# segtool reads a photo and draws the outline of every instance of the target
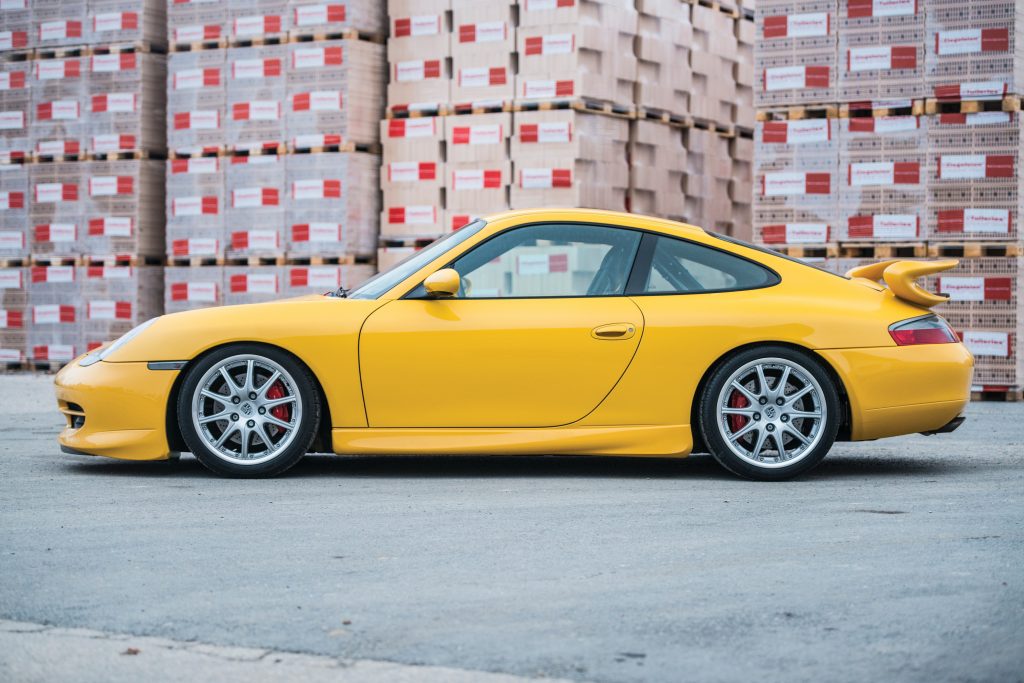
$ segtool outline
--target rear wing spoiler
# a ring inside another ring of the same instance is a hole
[[[845,273],[850,278],[862,278],[874,282],[883,281],[892,295],[911,303],[929,308],[947,301],[949,296],[930,292],[916,283],[918,278],[951,269],[959,263],[957,259],[929,261],[889,260],[857,267]]]

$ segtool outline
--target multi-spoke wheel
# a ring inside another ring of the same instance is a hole
[[[838,394],[831,379],[816,360],[805,354],[783,347],[766,347],[737,354],[717,369],[710,379],[701,398],[700,413],[702,432],[714,457],[726,468],[745,477],[773,480],[785,479],[809,470],[825,456],[835,439],[840,419]]]
[[[319,422],[319,402],[309,372],[284,352],[259,346],[239,345],[219,350],[202,359],[188,371],[178,400],[178,416],[182,434],[191,450],[204,465],[217,473],[235,476],[265,476],[277,474],[294,465],[310,446]]]

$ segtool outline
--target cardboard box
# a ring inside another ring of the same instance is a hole
[[[217,151],[226,144],[227,83],[228,77],[227,50],[204,50],[189,52],[174,52],[168,58],[167,109],[167,142],[170,150],[182,153],[192,153],[207,150]]]
[[[226,255],[230,258],[257,256],[262,257],[272,257],[283,256],[285,247],[284,229],[286,218],[285,158],[280,155],[231,157],[225,169],[225,225]]]

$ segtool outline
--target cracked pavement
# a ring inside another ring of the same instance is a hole
[[[837,445],[823,465],[801,480],[779,484],[745,482],[727,474],[705,455],[679,461],[572,458],[307,458],[283,479],[245,481],[216,479],[187,456],[178,463],[139,464],[59,454],[54,438],[60,424],[46,376],[4,375],[0,385],[0,619],[0,680],[290,680],[397,680],[486,680],[483,673],[596,681],[1024,681],[1024,404],[973,404],[966,424],[955,434]]]

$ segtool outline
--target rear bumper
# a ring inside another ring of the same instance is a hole
[[[74,427],[70,419],[58,438],[62,451],[132,460],[167,460],[170,451],[166,435],[166,403],[177,372],[147,370],[146,363],[117,363],[99,362],[84,368],[76,360],[59,372],[55,379],[55,393],[61,412],[69,416],[69,404],[75,404],[82,411],[74,410],[70,414],[84,413],[85,418],[83,426]]]
[[[852,440],[863,440],[923,432],[936,432],[959,416],[969,401],[974,362],[972,356],[961,343],[819,351],[820,355],[832,365],[844,383],[849,398]]]
[[[958,416],[939,429],[922,432],[920,433],[924,435],[930,435],[951,433],[960,427],[967,417],[962,416]]]

